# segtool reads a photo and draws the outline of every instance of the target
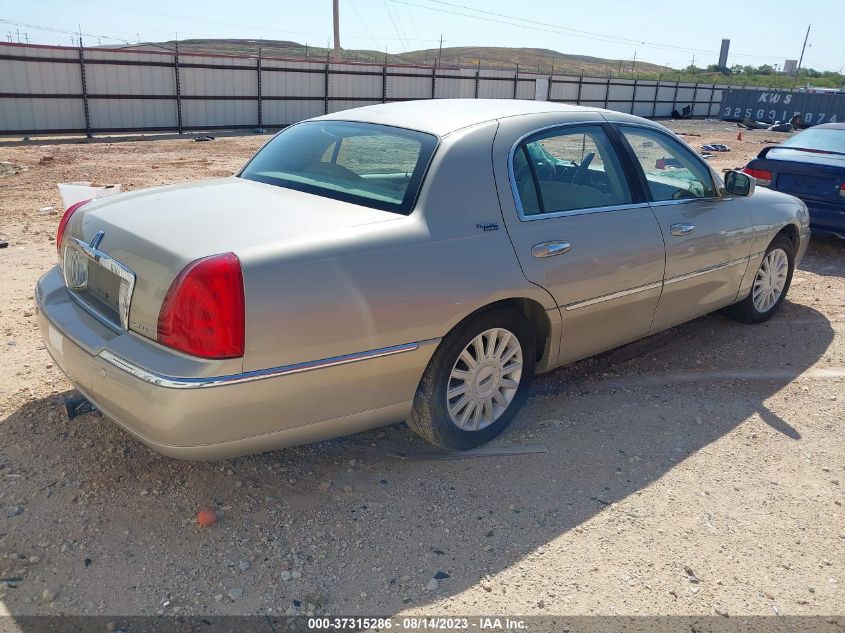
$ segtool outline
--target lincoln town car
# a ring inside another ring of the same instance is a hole
[[[335,437],[401,421],[433,444],[451,450],[471,449],[494,438],[514,420],[536,375],[721,309],[746,324],[763,322],[779,310],[810,238],[807,206],[795,197],[758,186],[751,175],[728,171],[723,178],[673,133],[655,122],[607,110],[528,100],[419,100],[363,107],[306,120],[280,131],[235,176],[124,193],[67,207],[57,230],[58,264],[38,281],[35,296],[41,332],[48,351],[76,388],[106,416],[156,451],[182,458],[220,458]]]

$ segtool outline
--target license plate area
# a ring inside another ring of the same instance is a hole
[[[806,195],[821,198],[828,198],[838,195],[838,185],[837,180],[804,174],[781,173],[778,177],[777,186],[778,190],[799,195]]]
[[[135,275],[131,270],[99,249],[74,238],[69,238],[65,248],[63,264],[65,282],[75,299],[85,304],[89,311],[118,327],[128,330],[128,314],[135,282]]]
[[[120,325],[119,296],[122,280],[111,272],[96,264],[93,260],[88,260],[88,281],[86,287],[77,291],[80,297],[115,324]]]

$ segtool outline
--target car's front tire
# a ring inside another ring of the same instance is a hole
[[[431,443],[447,449],[464,450],[478,447],[500,434],[511,422],[527,397],[536,362],[536,342],[531,324],[523,315],[513,310],[494,308],[469,319],[458,326],[443,339],[429,362],[418,387],[408,424],[411,429]]]
[[[750,293],[745,299],[730,307],[727,314],[744,323],[760,323],[772,317],[779,308],[789,290],[794,270],[794,246],[791,240],[784,235],[778,235],[769,245],[757,270]]]

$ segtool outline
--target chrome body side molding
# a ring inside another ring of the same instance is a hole
[[[748,263],[751,257],[744,257],[688,273],[665,279],[665,284],[670,284],[679,282],[710,273],[725,269],[734,266]]]
[[[663,281],[659,281],[617,292],[574,303],[565,306],[565,311],[570,311],[623,297],[641,292],[659,288],[663,285]]]
[[[702,269],[674,277],[668,278],[661,282],[655,282],[606,295],[601,296],[586,300],[565,305],[564,307],[566,311],[570,311],[608,301],[645,291],[651,290],[663,286],[683,281],[738,265],[746,264],[764,253],[756,253],[746,257],[740,258]]]
[[[149,371],[107,350],[102,350],[98,355],[101,359],[141,380],[160,387],[179,389],[195,389],[230,385],[277,377],[343,365],[417,350],[422,345],[431,341],[421,341],[323,359],[222,376],[186,378],[163,375]]]

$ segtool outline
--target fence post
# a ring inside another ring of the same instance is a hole
[[[716,84],[714,82],[711,86],[710,97],[709,101],[707,117],[711,117],[712,113],[713,106],[715,94],[715,88]]]
[[[695,117],[695,109],[697,102],[698,92],[700,81],[700,75],[697,75],[696,82],[694,88],[693,100],[692,107],[691,116]]]
[[[437,69],[435,65],[432,69],[431,88],[431,99],[435,99],[436,89],[436,71]]]
[[[659,72],[657,81],[655,87],[653,102],[652,113],[651,118],[656,118],[656,109],[660,87],[661,78],[662,74]]]
[[[480,76],[480,57],[479,59],[475,76],[474,98],[479,99]]]
[[[518,93],[518,87],[519,65],[517,62],[516,69],[514,74],[513,93],[513,99],[517,99]]]
[[[604,102],[604,108],[606,109],[608,108],[609,100],[609,91],[611,84],[611,77],[608,77],[606,81],[606,90]]]
[[[174,67],[175,87],[177,114],[177,129],[180,136],[183,132],[183,122],[181,96],[180,76],[179,65],[179,59],[178,40],[175,43]]]
[[[387,62],[381,66],[381,103],[387,103]]]
[[[552,96],[552,88],[553,74],[550,74],[548,79],[547,90],[547,99],[546,97],[547,102],[551,102]]]
[[[81,36],[79,39],[79,54],[80,72],[82,93],[86,136],[91,139],[92,135],[90,121],[90,115],[88,97],[86,76],[83,45]]]
[[[672,106],[672,111],[674,112],[677,108],[677,98],[679,89],[680,79],[680,73],[679,76],[677,80],[675,85]]]
[[[262,52],[261,47],[259,44],[257,62],[257,107],[258,123],[257,128],[260,129],[263,127],[262,104]]]
[[[325,114],[329,114],[329,81],[330,73],[329,54],[327,50],[325,67],[324,86],[324,110]]]
[[[635,105],[636,101],[637,86],[638,82],[638,78],[639,77],[635,76],[633,86],[633,91],[630,112],[630,114],[634,114]]]
[[[583,81],[583,69],[579,76],[578,87],[576,101],[576,105],[580,105],[582,97]]]

